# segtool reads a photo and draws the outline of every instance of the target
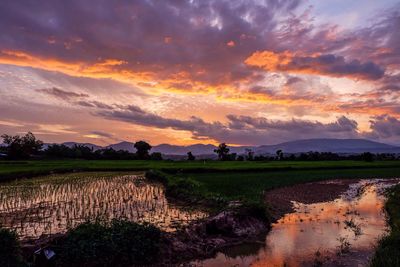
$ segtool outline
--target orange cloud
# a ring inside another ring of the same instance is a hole
[[[151,73],[145,72],[136,72],[126,69],[116,68],[123,66],[127,62],[115,59],[107,59],[95,63],[77,62],[64,62],[60,60],[38,57],[21,51],[5,50],[0,51],[0,64],[8,64],[25,67],[31,67],[51,71],[56,71],[73,76],[95,78],[109,78],[124,82],[140,81],[145,82],[151,80]]]
[[[267,71],[279,72],[298,73],[303,74],[324,75],[334,77],[345,77],[369,80],[376,80],[382,78],[384,74],[384,69],[372,62],[367,62],[363,63],[358,60],[345,60],[344,57],[331,54],[324,55],[319,53],[309,54],[295,53],[287,51],[278,53],[266,50],[267,51],[256,51],[245,60],[245,64],[255,67],[261,68]]]
[[[229,78],[217,85],[211,85],[206,82],[198,81],[192,78],[193,75],[206,75],[205,71],[200,71],[192,73],[188,71],[181,71],[164,74],[161,68],[159,72],[153,71],[137,71],[133,70],[128,66],[128,62],[116,59],[105,59],[94,63],[80,62],[65,62],[58,59],[45,58],[32,55],[26,52],[10,50],[2,50],[0,53],[0,64],[7,64],[25,67],[31,67],[51,71],[57,71],[69,75],[78,77],[99,78],[107,78],[122,82],[136,85],[140,87],[152,88],[151,93],[156,94],[165,91],[186,94],[213,93],[228,87]]]
[[[235,46],[235,42],[232,40],[226,43],[228,44],[225,44],[229,47],[234,47]]]

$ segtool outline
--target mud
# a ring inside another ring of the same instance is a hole
[[[286,214],[294,211],[293,201],[308,204],[321,202],[332,201],[348,190],[350,185],[358,182],[358,180],[350,179],[345,179],[341,180],[334,180],[315,182],[294,185],[292,186],[284,187],[265,192],[265,201],[274,220],[277,220]]]

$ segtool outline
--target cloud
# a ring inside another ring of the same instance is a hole
[[[111,110],[100,110],[95,113],[107,119],[122,121],[138,125],[148,126],[158,128],[169,128],[182,131],[188,131],[192,133],[194,139],[212,139],[218,142],[224,142],[236,144],[252,144],[252,145],[281,142],[289,140],[300,139],[329,137],[334,138],[348,138],[358,136],[358,125],[356,121],[351,120],[344,116],[338,118],[337,121],[325,124],[317,121],[299,120],[294,119],[287,121],[275,120],[270,120],[266,118],[258,117],[227,115],[228,123],[225,124],[217,121],[211,122],[207,122],[197,117],[192,117],[187,120],[172,119],[163,117],[159,115],[147,112],[136,106],[131,105]]]
[[[53,88],[39,89],[35,90],[38,92],[53,96],[57,98],[59,98],[63,100],[68,100],[72,98],[85,98],[89,97],[89,95],[84,93],[79,93],[67,91],[54,87]]]
[[[245,60],[245,63],[249,65],[261,68],[267,71],[280,71],[292,73],[299,73],[325,75],[336,77],[345,77],[365,79],[376,80],[382,78],[384,74],[384,70],[382,68],[370,61],[368,62],[362,63],[358,60],[346,61],[344,57],[340,56],[336,56],[332,54],[317,55],[298,55],[287,51],[280,53],[276,53],[272,51],[257,51]]]
[[[93,135],[103,137],[110,138],[114,138],[114,135],[113,134],[101,131],[90,131],[90,134]]]
[[[370,122],[371,124],[371,132],[366,135],[372,138],[384,140],[390,140],[394,142],[400,143],[400,120],[392,116],[386,114],[384,115],[374,117]]]
[[[300,6],[301,1],[258,1],[254,0],[214,1],[210,0],[194,1],[148,1],[142,0],[117,2],[101,1],[94,9],[93,4],[75,0],[63,4],[49,0],[44,0],[39,3],[30,3],[6,2],[1,4],[0,19],[2,34],[0,45],[0,63],[11,64],[58,71],[76,76],[102,78],[111,78],[126,82],[147,82],[157,80],[160,88],[164,87],[170,90],[186,91],[189,87],[195,90],[201,87],[214,86],[248,78],[254,73],[241,63],[250,52],[263,47],[267,40],[272,38],[277,27],[277,22]],[[191,84],[183,87],[178,84]]]

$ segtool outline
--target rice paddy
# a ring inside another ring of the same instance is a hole
[[[42,236],[63,233],[83,222],[99,218],[109,220],[116,218],[137,222],[147,222],[155,225],[166,231],[173,231],[191,221],[207,216],[205,212],[189,210],[171,204],[166,200],[163,187],[159,184],[147,183],[141,173],[130,174],[122,173],[73,173],[61,175],[53,175],[31,179],[26,179],[0,184],[0,225],[6,228],[15,229],[21,239],[35,239]]]

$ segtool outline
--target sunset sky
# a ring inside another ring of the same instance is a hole
[[[298,139],[321,138],[362,138],[400,145],[400,2],[389,0],[242,0],[141,0],[121,1],[99,0],[92,1],[72,0],[17,0],[0,2],[0,133],[21,134],[31,131],[44,142],[78,141],[103,145],[123,141],[145,140],[153,144],[168,143],[181,145],[225,142],[232,145],[252,145],[271,144]]]

